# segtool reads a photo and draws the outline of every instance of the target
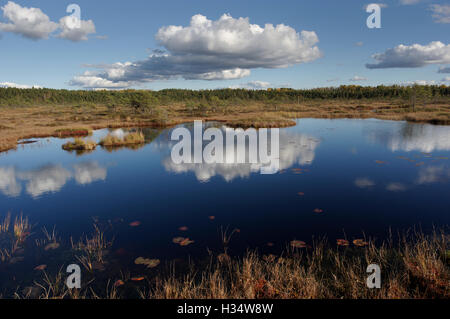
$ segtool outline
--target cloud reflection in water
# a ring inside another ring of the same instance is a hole
[[[37,198],[46,193],[53,192],[57,192],[69,181],[74,178],[77,183],[81,185],[85,185],[97,181],[106,179],[107,173],[107,169],[102,167],[96,162],[84,162],[73,165],[73,172],[58,164],[50,164],[31,170],[22,171],[13,166],[5,167],[0,167],[0,192],[9,197],[16,197],[20,195],[22,190],[21,180],[25,183],[26,192],[34,198]]]
[[[259,162],[254,164],[248,163],[214,163],[210,164],[204,163],[199,164],[189,163],[175,164],[169,155],[163,159],[162,164],[167,171],[177,173],[185,173],[190,172],[194,173],[197,179],[202,182],[206,182],[215,176],[220,176],[229,182],[237,178],[245,178],[249,177],[251,173],[259,173],[261,168],[264,164]],[[287,131],[280,131],[279,135],[280,155],[280,171],[296,165],[311,165],[315,158],[315,149],[320,145],[320,140],[311,136]],[[174,143],[169,141],[159,143],[161,149],[165,148],[170,150]],[[245,146],[246,158],[250,158],[249,152],[256,150],[249,148],[248,142]],[[224,158],[229,158],[227,151],[226,144],[224,141],[223,146]],[[194,134],[190,135],[194,138]],[[267,142],[270,143],[270,138]]]

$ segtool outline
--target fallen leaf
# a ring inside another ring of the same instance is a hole
[[[135,264],[141,265],[140,264],[147,266],[147,268],[153,268],[159,265],[160,264],[160,260],[158,259],[151,259],[140,257],[139,257],[135,260]]]
[[[37,270],[41,271],[46,269],[47,267],[48,266],[44,264],[42,265],[37,266],[33,269],[36,270]]]
[[[355,239],[353,242],[354,245],[357,246],[362,247],[367,245],[369,244],[362,239]]]
[[[307,246],[305,242],[297,240],[294,240],[290,242],[290,245],[295,248],[306,248]]]
[[[179,243],[181,247],[182,246],[187,246],[193,243],[194,243],[194,241],[189,239],[190,238],[186,238],[181,242]]]
[[[179,244],[184,240],[186,239],[183,237],[176,237],[174,238],[173,238],[172,242],[176,244]]]
[[[215,220],[216,217],[214,216],[209,216],[210,221],[211,220]]]
[[[131,280],[137,282],[142,281],[146,278],[144,277],[132,277]]]
[[[128,225],[132,227],[137,227],[141,225],[141,222],[139,221],[135,221],[133,222],[132,222]]]
[[[188,229],[188,227],[184,226],[180,227],[179,226],[178,230],[183,231],[187,231]]]
[[[315,210],[312,212],[317,213],[319,214],[323,212],[323,210],[318,208],[314,209]]]
[[[306,194],[303,192],[298,192],[299,197],[300,196],[304,196]]]
[[[120,280],[118,280],[114,283],[114,287],[118,287],[124,285],[125,284],[124,281]]]
[[[349,241],[344,239],[337,239],[337,245],[340,246],[349,246]]]
[[[60,247],[60,244],[55,242],[51,243],[50,243],[45,246],[44,250],[46,251],[50,250],[54,250]]]

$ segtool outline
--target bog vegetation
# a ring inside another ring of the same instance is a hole
[[[423,100],[439,100],[450,97],[450,87],[443,85],[423,86],[419,85],[411,86],[388,86],[366,87],[351,85],[345,86],[298,90],[285,88],[262,90],[232,89],[200,90],[168,89],[158,91],[130,90],[105,91],[34,89],[0,88],[0,106],[75,105],[105,104],[111,108],[127,105],[133,107],[141,112],[152,112],[152,106],[165,105],[177,102],[184,102],[188,108],[217,107],[229,105],[242,105],[249,101],[283,103],[298,103],[304,100],[316,99],[320,100],[339,99],[398,99],[411,100],[411,104]]]
[[[282,253],[262,255],[253,249],[242,256],[231,256],[228,248],[233,245],[233,232],[222,231],[220,238],[222,248],[213,251],[209,249],[206,259],[194,260],[189,257],[189,262],[162,260],[124,253],[124,249],[118,249],[111,233],[111,222],[106,226],[96,222],[93,233],[77,240],[71,237],[69,243],[58,236],[55,228],[51,233],[44,228],[41,232],[33,227],[28,218],[19,215],[13,219],[9,213],[0,222],[0,279],[10,278],[0,290],[0,298],[38,298],[42,299],[65,298],[105,298],[110,299],[129,298],[174,299],[235,298],[242,299],[345,298],[349,299],[368,298],[399,299],[421,298],[450,298],[450,257],[448,228],[426,235],[419,231],[406,232],[399,238],[389,238],[382,242],[367,238],[351,240],[343,238],[335,242],[322,240],[307,242],[293,240]],[[67,289],[65,267],[74,260],[83,268],[83,284],[81,289]],[[381,289],[368,289],[366,285],[367,274],[366,269],[370,263],[381,266]],[[187,241],[194,246],[199,243],[187,238],[179,238],[181,243]],[[124,265],[117,258],[119,252],[122,257]]]
[[[168,89],[159,91],[133,90],[103,91],[0,88],[0,152],[15,148],[19,139],[55,136],[60,137],[87,136],[93,129],[148,126],[155,127],[165,127],[195,120],[218,121],[234,127],[253,127],[257,128],[284,127],[294,125],[297,118],[375,118],[389,120],[402,120],[446,125],[450,124],[450,87],[446,86],[379,86],[375,87],[347,86],[298,90],[285,88],[260,90],[233,89],[195,90]]]

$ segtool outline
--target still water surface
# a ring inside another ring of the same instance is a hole
[[[170,156],[171,146],[170,135],[172,130],[143,129],[148,143],[143,147],[133,150],[124,148],[111,151],[100,148],[88,154],[79,154],[63,151],[61,147],[68,139],[42,139],[35,143],[21,146],[16,151],[0,154],[0,218],[4,217],[8,211],[14,215],[22,212],[38,227],[56,228],[61,238],[77,237],[91,232],[93,219],[111,223],[114,227],[114,249],[122,249],[134,256],[151,256],[162,260],[207,255],[207,249],[220,249],[220,227],[240,230],[233,238],[229,253],[240,254],[248,248],[257,248],[264,252],[279,252],[293,239],[310,242],[313,238],[360,238],[364,235],[381,240],[386,237],[390,228],[395,232],[418,226],[427,231],[450,223],[450,127],[377,120],[355,120],[299,119],[295,127],[280,129],[280,172],[272,175],[262,175],[249,164],[174,164]],[[172,243],[172,238],[185,235],[196,242],[188,247],[181,247]],[[92,138],[97,141],[110,131],[100,130],[95,132]],[[140,221],[140,227],[130,227],[129,223]],[[182,226],[188,227],[188,231],[177,230]],[[274,247],[267,247],[268,242],[274,243]],[[315,209],[324,210],[316,214]]]

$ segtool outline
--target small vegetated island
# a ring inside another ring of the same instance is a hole
[[[118,137],[111,134],[109,134],[101,140],[99,144],[102,146],[106,147],[110,147],[132,145],[141,144],[145,142],[145,138],[142,132],[134,132],[132,133],[126,134],[126,135],[122,137]]]
[[[66,143],[61,147],[65,150],[70,151],[74,150],[79,151],[88,151],[93,150],[95,149],[97,145],[94,141],[90,140],[84,140],[80,138],[75,138],[73,142],[68,142]]]

